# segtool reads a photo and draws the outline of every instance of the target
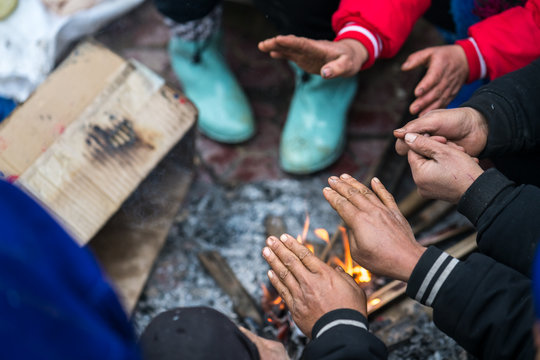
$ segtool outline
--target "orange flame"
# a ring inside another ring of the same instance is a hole
[[[323,228],[318,228],[314,230],[315,235],[327,243],[329,243],[330,238],[327,230]]]
[[[367,282],[371,281],[371,275],[368,270],[358,265],[354,266],[350,251],[350,244],[347,231],[344,227],[340,226],[339,229],[342,237],[344,249],[344,261],[342,261],[336,257],[334,257],[333,261],[344,269],[344,271],[353,277],[357,283],[363,282]]]

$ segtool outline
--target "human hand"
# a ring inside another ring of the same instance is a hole
[[[470,186],[483,172],[482,168],[478,164],[476,160],[460,150],[433,140],[415,133],[407,133],[405,136],[405,141],[410,149],[408,153],[408,158],[414,180],[422,197],[444,200],[454,203],[458,202],[462,196]]]
[[[256,346],[261,360],[279,360],[281,359],[288,360],[290,359],[282,343],[275,341],[263,338],[256,335],[250,331],[242,327],[239,327],[243,334],[247,336]]]
[[[324,40],[317,40],[291,35],[279,36],[262,41],[258,46],[261,51],[269,53],[272,58],[281,59],[287,59],[294,62],[305,71],[315,74],[319,74],[324,78],[328,79],[338,77],[349,77],[358,73],[368,57],[368,53],[366,49],[359,41],[352,39],[344,39],[336,42]]]
[[[409,148],[404,139],[405,134],[411,132],[411,133],[428,134],[435,136],[443,137],[449,141],[463,147],[466,153],[472,156],[478,156],[486,146],[488,133],[488,127],[487,122],[483,115],[473,108],[466,107],[446,110],[434,110],[419,118],[410,122],[401,129],[394,130],[394,135],[397,139],[396,144],[396,151],[401,155],[407,154]]]
[[[271,268],[268,273],[269,279],[287,305],[296,324],[306,336],[311,337],[311,331],[317,320],[330,311],[346,308],[356,310],[367,317],[366,295],[350,275],[346,273],[339,267],[334,269],[320,260],[294,238],[285,234],[278,239],[272,236],[267,239],[267,246],[263,250],[263,256]]]
[[[353,259],[362,266],[375,273],[396,279],[407,281],[425,249],[416,241],[410,226],[399,210],[392,196],[376,177],[371,181],[372,191],[349,175],[343,174],[340,178],[332,177],[328,180],[331,188],[325,188],[323,192],[325,197],[330,204],[338,213],[352,231],[355,240],[351,242],[351,254]]]
[[[414,93],[417,98],[410,106],[411,115],[420,113],[420,116],[433,109],[443,108],[453,100],[467,79],[469,70],[466,56],[464,50],[458,45],[447,45],[443,46],[430,47],[416,52],[410,55],[400,69],[407,71],[423,65],[428,67],[426,74],[416,87]]]

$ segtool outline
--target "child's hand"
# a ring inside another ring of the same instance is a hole
[[[427,48],[423,50],[411,54],[402,66],[402,70],[407,71],[423,65],[428,68],[426,75],[419,83],[415,89],[415,96],[418,98],[411,104],[410,109],[411,114],[420,114],[420,116],[432,110],[446,107],[455,97],[467,79],[469,70],[466,56],[464,50],[458,45],[448,45]]]

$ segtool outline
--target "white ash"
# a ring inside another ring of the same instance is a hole
[[[332,233],[340,223],[340,219],[323,197],[322,190],[326,184],[316,179],[304,180],[281,180],[242,185],[229,189],[204,183],[195,183],[173,226],[133,315],[133,319],[137,332],[141,333],[152,317],[163,311],[176,307],[205,305],[217,309],[236,321],[237,317],[232,308],[232,302],[204,269],[197,258],[197,252],[208,250],[217,250],[227,261],[241,283],[258,303],[262,294],[261,283],[266,282],[268,266],[260,254],[266,239],[264,220],[269,215],[282,217],[289,233],[294,236],[302,233],[306,214],[309,213],[311,225],[308,237],[311,241],[317,241],[312,230],[322,226]]]

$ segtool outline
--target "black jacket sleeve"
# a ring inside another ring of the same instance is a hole
[[[490,359],[533,359],[535,352],[532,334],[532,327],[535,319],[531,292],[531,283],[530,279],[482,254],[474,253],[465,261],[460,261],[434,247],[430,247],[423,255],[414,270],[408,283],[407,294],[425,305],[433,307],[434,322],[443,331],[468,351],[479,358]]]
[[[503,155],[525,152],[536,149],[540,146],[540,58],[524,68],[500,77],[475,92],[471,98],[460,106],[474,108],[484,115],[488,123],[488,137],[486,147],[479,157],[499,157]]]
[[[357,311],[349,309],[339,309],[330,312],[321,317],[316,323],[312,330],[312,339],[305,348],[302,359],[307,360],[351,360],[355,359],[378,360],[387,358],[387,351],[385,345],[376,337],[368,331],[368,323],[366,318],[362,314]]]
[[[522,185],[518,186],[495,169],[489,169],[477,178],[462,197],[458,205],[458,211],[467,217],[478,229],[477,243],[481,252],[529,277],[537,245],[540,238],[540,189],[530,185]]]

